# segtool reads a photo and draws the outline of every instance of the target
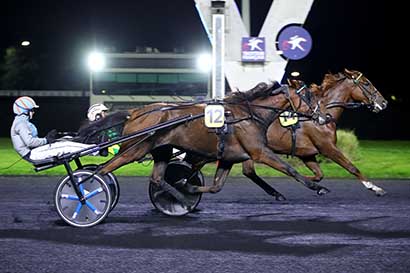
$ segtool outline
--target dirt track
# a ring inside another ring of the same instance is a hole
[[[410,181],[401,180],[385,181],[374,181],[390,193],[379,199],[355,181],[343,180],[327,180],[322,183],[333,191],[322,198],[290,179],[269,179],[270,183],[289,199],[284,202],[274,201],[255,185],[242,178],[231,178],[221,193],[213,195],[204,195],[197,212],[181,218],[167,217],[155,211],[149,201],[147,193],[147,178],[119,178],[122,192],[118,206],[103,223],[89,229],[80,229],[65,225],[59,218],[52,205],[52,196],[57,177],[0,177],[0,272],[169,272],[374,272],[408,272],[410,265]]]

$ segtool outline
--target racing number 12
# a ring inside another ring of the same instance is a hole
[[[224,107],[221,105],[208,105],[205,109],[205,125],[210,128],[219,128],[223,126],[224,124],[224,117],[225,119],[224,112]]]
[[[211,123],[219,123],[223,122],[222,117],[223,111],[222,113],[221,109],[216,109],[214,110],[208,110],[208,112],[209,118]]]

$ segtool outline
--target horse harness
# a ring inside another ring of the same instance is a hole
[[[137,118],[154,112],[161,111],[175,110],[191,106],[198,104],[205,103],[208,105],[240,105],[245,106],[249,115],[247,116],[238,118],[234,118],[232,113],[229,110],[224,112],[225,118],[224,124],[218,128],[208,128],[208,132],[213,133],[217,136],[218,141],[217,146],[217,159],[219,160],[223,158],[228,135],[232,133],[232,125],[249,119],[254,120],[262,125],[266,130],[269,125],[251,108],[260,108],[270,110],[278,114],[284,113],[283,109],[268,106],[253,104],[245,99],[245,104],[241,103],[234,103],[216,100],[207,100],[190,103],[185,103],[177,105],[170,105],[152,109],[137,116]],[[299,113],[290,98],[289,89],[287,85],[279,85],[269,94],[272,95],[283,93],[288,100],[292,108],[291,112],[296,115],[301,116],[308,117],[307,114]],[[298,122],[290,127],[292,132],[292,156],[294,153],[294,148],[296,140],[296,129],[300,127],[299,122]],[[308,101],[309,108],[312,109],[310,105],[310,93],[307,98],[303,98],[304,102]],[[298,93],[301,98],[304,97]],[[301,101],[298,107],[300,107]]]
[[[332,109],[330,108],[340,107],[346,109],[356,109],[365,106],[368,108],[372,108],[372,104],[370,103],[356,102],[333,102],[326,105],[326,109]],[[369,84],[368,80],[363,85],[360,81],[360,79],[363,75],[361,72],[356,78],[352,78],[354,84],[358,86],[361,90],[362,91],[364,96],[371,102],[376,100],[376,96],[375,92],[371,92],[367,87]],[[345,75],[342,77],[337,81],[342,81],[348,78],[350,78]]]
[[[291,155],[294,156],[296,149],[296,130],[300,128],[300,121],[315,119],[319,118],[319,106],[318,104],[314,110],[312,106],[312,98],[310,89],[305,85],[300,88],[296,92],[301,99],[298,106],[296,108],[295,106],[290,98],[289,89],[288,85],[280,85],[271,92],[271,95],[283,93],[288,100],[291,108],[289,111],[274,107],[251,104],[247,99],[245,105],[249,114],[248,116],[240,118],[227,120],[221,128],[217,128],[210,131],[215,133],[218,137],[217,152],[217,158],[218,160],[222,159],[225,148],[226,137],[232,132],[232,124],[251,119],[256,121],[262,125],[266,130],[269,126],[257,113],[252,110],[253,107],[266,109],[275,112],[275,114],[279,113],[279,120],[293,120],[289,124],[285,125],[281,122],[282,126],[290,130],[292,138],[292,142]],[[311,116],[298,112],[298,110],[301,106],[302,100],[306,103],[313,114]],[[231,112],[227,111],[224,113],[228,118],[232,116]],[[303,95],[301,92],[304,88],[306,90]],[[229,104],[231,103],[226,103],[220,102],[223,104]],[[306,118],[302,120],[298,117]],[[326,119],[326,123],[331,121]]]
[[[301,107],[302,101],[307,105],[312,113],[312,117],[306,120],[314,119],[315,120],[319,119],[320,113],[319,107],[320,105],[320,100],[317,104],[315,108],[312,107],[312,95],[311,90],[304,84],[294,92],[298,95],[300,99],[298,107],[297,106],[296,110],[292,104],[293,111],[286,111],[282,112],[279,116],[279,121],[281,126],[289,130],[291,134],[291,156],[294,157],[296,152],[296,136],[297,138],[296,130],[300,128],[300,122],[305,120],[299,119],[299,115],[298,110]],[[331,119],[326,118],[325,122],[319,124],[323,125],[331,121]],[[303,89],[306,91],[302,94]]]
[[[296,92],[301,99],[297,108],[295,106],[290,98],[289,89],[288,85],[280,85],[271,92],[271,95],[276,94],[283,93],[290,103],[291,109],[288,111],[274,107],[251,104],[247,99],[246,101],[246,105],[249,115],[245,117],[226,121],[223,127],[218,128],[214,131],[218,138],[217,153],[217,158],[218,160],[222,158],[225,147],[225,142],[227,135],[231,133],[232,131],[231,125],[242,121],[251,119],[256,121],[262,125],[266,130],[269,126],[257,113],[252,110],[253,107],[267,109],[279,114],[279,119],[296,120],[295,122],[292,122],[285,126],[281,123],[281,125],[291,131],[292,139],[292,156],[295,156],[296,142],[296,130],[300,127],[299,120],[299,116],[310,119],[314,119],[313,115],[318,112],[318,105],[314,110],[311,105],[311,93],[309,89],[302,95],[301,91],[306,88],[306,84]],[[309,108],[314,114],[310,117],[305,114],[298,112],[298,110],[301,106],[302,100],[307,104]],[[230,117],[231,113],[227,111],[225,116]]]

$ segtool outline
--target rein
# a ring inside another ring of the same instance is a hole
[[[137,119],[145,115],[160,111],[166,111],[182,109],[186,107],[192,106],[205,103],[212,102],[215,100],[200,100],[202,101],[188,102],[184,102],[181,104],[177,104],[173,103],[174,105],[165,106],[152,109],[148,111],[142,113],[135,117],[135,119]]]
[[[226,122],[229,124],[232,124],[240,122],[246,120],[252,119],[260,123],[266,127],[269,127],[269,124],[266,124],[266,123],[263,119],[259,117],[255,118],[255,114],[245,117],[232,120]],[[280,108],[276,107],[262,105],[254,104],[247,104],[247,106],[252,107],[259,108],[267,110],[272,110],[270,111],[275,112],[275,115],[277,115],[287,110],[287,109]],[[293,111],[300,119],[301,122],[311,120],[313,119],[314,115],[304,113],[296,111]],[[231,103],[226,103],[224,104],[235,105],[242,105],[243,107],[243,104]]]
[[[289,86],[282,86],[276,89],[271,92],[270,96],[278,94],[283,93],[289,102],[291,110],[294,113],[300,118],[300,121],[317,120],[320,115],[319,104],[313,109],[310,99],[300,94],[300,92],[307,86],[305,85],[301,88],[295,91],[300,99],[299,104],[296,108],[290,96],[289,91]],[[276,113],[274,114],[276,115],[288,110],[286,109],[263,105],[253,104],[246,100],[246,106],[250,114],[248,117],[242,118],[230,123],[233,123],[249,119],[253,119],[266,127],[270,126],[266,122],[253,111],[252,112],[252,107],[257,108],[269,110]],[[302,105],[302,101],[308,105],[309,109],[313,114],[308,114],[298,111]],[[244,103],[225,103],[223,104],[240,105],[245,106]],[[274,115],[273,119],[277,118]],[[309,93],[310,95],[310,91],[308,89]]]
[[[332,102],[326,105],[326,109],[329,109],[339,107],[346,109],[356,109],[364,106],[368,108],[372,108],[372,103],[356,102]],[[360,82],[360,78],[364,75],[361,72],[358,77],[355,79],[353,79],[353,83],[360,88],[366,98],[371,102],[375,99],[375,95],[364,87],[362,85]],[[337,83],[341,82],[346,79],[350,78],[344,75],[342,78],[338,79]]]
[[[223,105],[236,105],[246,107],[249,114],[248,116],[231,120],[225,122],[228,124],[234,124],[243,121],[251,119],[256,121],[266,127],[270,126],[265,122],[263,118],[253,111],[252,108],[257,108],[269,110],[275,113],[275,115],[282,113],[287,110],[281,108],[269,106],[254,104],[250,103],[250,101],[244,97],[242,102],[233,102],[219,101],[217,102]],[[200,100],[202,101],[189,102],[185,102],[181,104],[177,104],[169,105],[152,109],[148,111],[141,113],[133,119],[137,119],[143,116],[160,111],[168,111],[177,110],[196,105],[206,103],[215,102],[215,100]],[[297,114],[300,117],[305,118],[305,120],[309,120],[315,117],[314,113],[313,115],[297,112],[301,105],[302,95],[298,108],[296,108],[293,102],[290,97],[289,91],[287,86],[282,86],[275,89],[270,93],[270,96],[277,95],[275,94],[283,93],[288,101],[291,107],[293,112]],[[304,100],[307,105],[308,105],[310,110],[315,113],[318,107],[316,109],[312,109],[312,105]]]
[[[371,104],[368,104],[356,102],[347,103],[343,102],[333,102],[326,105],[326,109],[329,109],[339,107],[346,109],[356,109],[365,106],[369,108],[371,107]]]

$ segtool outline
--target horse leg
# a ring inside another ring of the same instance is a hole
[[[214,177],[213,184],[212,186],[195,186],[187,184],[185,185],[187,191],[194,194],[195,193],[216,193],[220,191],[223,187],[226,180],[233,165],[232,163],[222,161],[218,161],[217,164],[217,169]]]
[[[272,196],[278,201],[282,201],[286,200],[286,199],[281,193],[277,191],[261,178],[257,175],[255,170],[254,163],[252,160],[247,160],[242,163],[242,173],[260,187],[268,194]]]
[[[134,161],[136,161],[140,159],[147,154],[151,150],[152,146],[152,144],[148,142],[144,142],[146,143],[141,143],[137,145],[133,145],[129,147],[123,152],[121,152],[110,160],[105,163],[99,168],[98,169],[98,173],[104,175],[117,169],[122,166]]]
[[[168,164],[172,156],[172,147],[166,147],[162,148],[156,149],[150,152],[153,157],[154,161],[154,167],[151,176],[150,181],[155,184],[159,185],[160,181],[164,179],[165,172]]]
[[[178,189],[177,189],[164,180],[165,174],[169,161],[172,156],[172,147],[161,148],[156,150],[150,151],[154,159],[154,163],[153,170],[151,175],[150,182],[156,185],[162,189],[162,191],[157,191],[155,195],[159,195],[165,192],[169,193],[171,195],[183,205],[189,207],[192,205]],[[187,181],[184,179],[185,181],[179,181],[183,183]]]
[[[282,160],[276,155],[266,146],[262,147],[259,153],[251,155],[254,160],[261,163],[265,164],[287,175],[292,177],[299,182],[310,189],[316,191],[318,195],[323,195],[330,191],[326,188],[316,183],[312,182],[300,174],[290,165]]]
[[[316,159],[316,156],[314,155],[310,156],[302,157],[298,157],[303,161],[306,166],[307,167],[311,170],[314,175],[315,176],[308,176],[307,178],[315,182],[320,182],[323,178],[324,176],[319,164]]]
[[[209,189],[210,194],[211,193],[216,193],[220,191],[223,187],[226,180],[233,165],[234,164],[226,162],[220,161],[217,162],[218,166],[214,177],[213,184]]]
[[[150,182],[156,185],[162,189],[161,191],[157,191],[155,194],[154,198],[158,195],[162,194],[163,192],[167,192],[183,205],[189,208],[193,205],[185,196],[183,196],[185,195],[172,185],[165,181],[164,176],[168,163],[164,161],[160,161],[158,162],[154,162],[153,172],[151,177]],[[187,181],[181,181],[183,185]],[[178,183],[177,181],[175,184]]]
[[[334,145],[330,145],[325,149],[321,149],[320,151],[323,155],[332,160],[338,164],[352,174],[356,176],[367,189],[373,191],[378,196],[382,196],[386,194],[387,192],[382,189],[371,182],[367,180],[367,178],[361,174],[360,170],[355,166],[353,164],[350,160],[346,158],[342,152]]]
[[[205,164],[210,162],[210,161],[199,156],[196,156],[191,153],[187,152],[186,155],[187,156],[183,159],[188,163],[191,164],[192,169],[193,173],[195,171],[199,171]]]

